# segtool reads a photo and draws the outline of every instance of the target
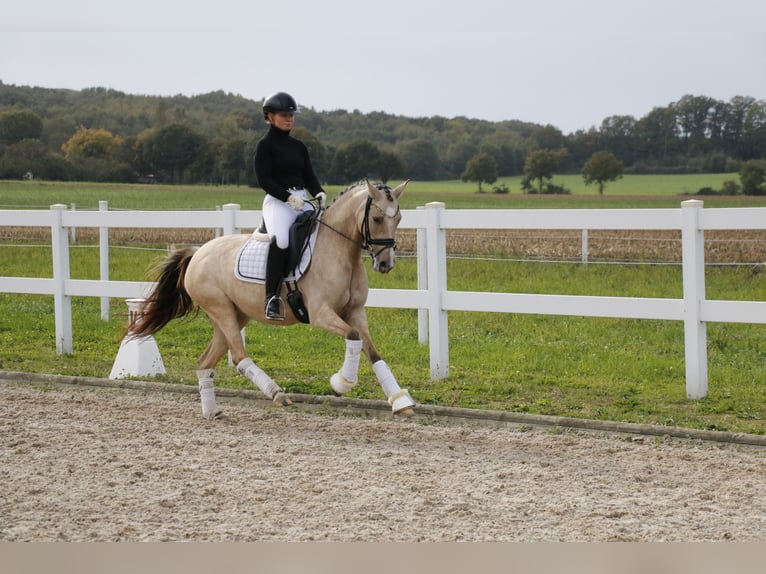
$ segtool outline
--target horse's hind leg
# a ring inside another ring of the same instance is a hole
[[[247,378],[252,382],[268,397],[278,406],[289,406],[292,402],[272,378],[256,365],[247,354],[241,335],[241,330],[250,320],[243,314],[235,311],[233,305],[227,309],[221,308],[217,309],[214,315],[211,308],[205,309],[216,331],[220,332],[226,343],[221,355],[227,348],[231,351],[232,359],[239,373]],[[220,354],[216,359],[220,358]]]
[[[197,374],[203,417],[209,420],[219,417],[222,413],[216,403],[214,383],[214,367],[229,347],[221,330],[213,325],[214,332],[212,340],[198,361],[198,367]]]

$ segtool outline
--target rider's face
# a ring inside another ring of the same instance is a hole
[[[292,129],[294,121],[294,114],[287,112],[273,112],[269,114],[270,123],[279,129],[284,131],[288,131]]]

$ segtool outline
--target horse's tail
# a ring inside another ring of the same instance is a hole
[[[128,336],[134,338],[144,337],[155,334],[172,320],[189,314],[195,307],[191,297],[184,286],[184,278],[190,261],[197,249],[196,247],[188,247],[172,251],[156,269],[158,277],[156,286],[142,304],[141,311],[136,315],[128,326]]]

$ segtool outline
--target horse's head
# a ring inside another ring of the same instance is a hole
[[[373,259],[373,269],[381,273],[387,273],[395,267],[395,232],[401,220],[401,214],[398,200],[410,180],[406,180],[393,190],[386,185],[382,184],[374,185],[367,181],[368,194],[364,209],[359,212],[359,227],[362,235],[364,248],[369,251]]]

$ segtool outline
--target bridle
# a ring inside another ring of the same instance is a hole
[[[370,223],[369,223],[371,207],[375,207],[384,216],[392,219],[397,217],[400,212],[400,208],[397,204],[397,212],[393,215],[388,215],[376,205],[374,205],[372,196],[368,196],[365,206],[365,212],[361,227],[361,231],[364,242],[360,242],[348,236],[326,223],[323,219],[319,219],[319,223],[323,225],[369,253],[373,260],[377,259],[386,249],[396,249],[396,242],[395,238],[372,238],[370,231]],[[381,246],[376,252],[374,246]]]
[[[381,253],[387,249],[396,249],[396,238],[373,239],[370,234],[369,221],[371,207],[374,205],[372,198],[368,196],[365,207],[365,213],[362,225],[362,232],[364,239],[364,243],[362,247],[367,250],[373,258],[377,258]],[[375,204],[375,208],[384,216],[392,219],[396,218],[400,211],[398,204],[397,209],[394,215],[390,216],[382,210]],[[373,246],[382,246],[377,252],[373,252]]]

